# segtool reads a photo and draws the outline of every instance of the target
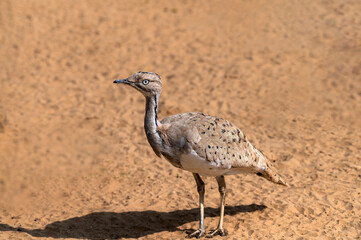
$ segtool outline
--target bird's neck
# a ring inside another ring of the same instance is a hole
[[[144,126],[146,134],[148,141],[156,154],[160,157],[160,151],[159,149],[162,143],[162,140],[159,135],[157,131],[157,128],[160,123],[157,118],[159,94],[150,97],[146,97],[146,110],[145,108],[146,114],[145,112]]]
[[[145,111],[146,111],[145,115],[144,126],[147,132],[148,130],[151,132],[156,132],[157,128],[158,125],[160,124],[157,117],[158,109],[158,103],[159,95],[157,95],[150,97],[146,97],[146,107]]]

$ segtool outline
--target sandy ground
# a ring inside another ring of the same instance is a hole
[[[132,89],[115,85],[111,82],[140,70],[157,72],[163,78],[163,91],[160,101],[160,117],[182,112],[199,111],[226,118],[241,128],[252,142],[270,158],[292,187],[287,188],[273,184],[255,176],[230,176],[226,178],[228,188],[225,227],[229,233],[226,239],[361,239],[361,0],[292,1],[288,0],[220,1],[99,1],[71,1],[1,0],[0,8],[0,239],[105,239],[128,238],[157,239],[183,239],[187,230],[198,228],[198,196],[192,174],[175,168],[163,159],[158,159],[148,144],[143,129],[144,97]],[[217,226],[219,196],[215,179],[206,178],[206,227],[208,232]]]

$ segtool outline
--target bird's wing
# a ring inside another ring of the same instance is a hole
[[[243,132],[227,120],[213,116],[206,115],[202,113],[183,113],[166,118],[161,121],[162,124],[170,126],[167,133],[168,141],[171,145],[185,146],[185,150],[194,151],[201,157],[208,161],[213,162],[220,167],[228,168],[249,167],[253,165],[252,160],[256,158],[252,145],[248,142]]]
[[[198,156],[208,161],[212,162],[215,167],[228,169],[231,168],[247,168],[249,171],[258,173],[267,179],[278,184],[287,185],[286,181],[280,176],[267,158],[248,141],[244,133],[230,122],[224,119],[213,116],[206,115],[202,113],[184,113],[165,118],[161,122],[163,129],[160,129],[161,135],[165,143],[181,152],[190,152],[194,151]]]

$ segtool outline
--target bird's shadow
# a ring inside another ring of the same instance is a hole
[[[0,223],[0,231],[17,231],[27,233],[34,237],[70,238],[87,239],[106,239],[129,238],[136,238],[163,231],[183,231],[177,228],[186,223],[199,220],[199,208],[185,210],[179,210],[170,212],[148,211],[131,211],[118,213],[110,212],[97,212],[78,217],[68,219],[61,221],[57,221],[49,224],[43,229],[28,229],[20,227],[14,227]],[[226,206],[225,211],[225,215],[235,215],[239,213],[261,211],[267,207],[264,205],[260,205],[252,204],[250,205]],[[211,217],[218,216],[218,209],[214,208],[205,208],[206,216]]]

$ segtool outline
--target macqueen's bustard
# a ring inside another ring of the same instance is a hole
[[[226,186],[224,176],[232,174],[245,173],[255,174],[275,183],[283,185],[287,185],[286,181],[280,176],[267,158],[249,142],[243,132],[227,120],[197,112],[183,113],[167,117],[160,121],[157,119],[158,102],[161,91],[161,80],[158,74],[150,72],[139,72],[125,79],[114,80],[114,83],[120,83],[132,86],[144,95],[146,99],[146,110],[144,122],[144,126],[147,138],[149,143],[158,157],[164,156],[173,166],[192,172],[196,182],[199,195],[200,215],[200,220],[199,229],[187,236],[192,237],[200,237],[205,235],[204,220],[204,201],[205,187],[200,175],[215,177],[219,186],[219,190],[221,198],[220,213],[218,228],[207,236],[210,237],[217,235],[225,235],[225,231],[223,228],[223,221],[225,201],[225,192]]]

